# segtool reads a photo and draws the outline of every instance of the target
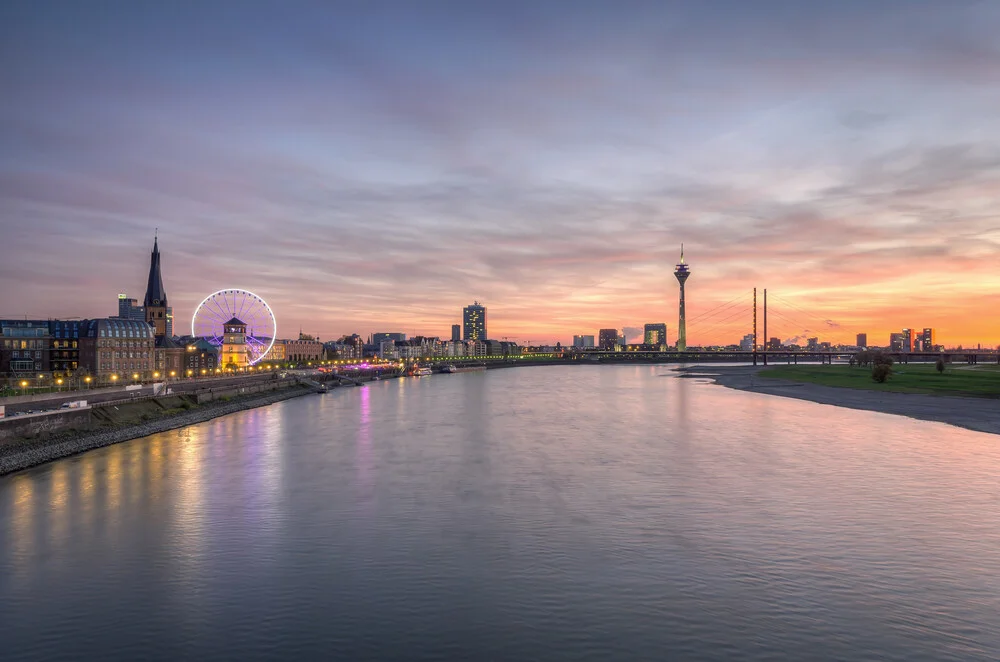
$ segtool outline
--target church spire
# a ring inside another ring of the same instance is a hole
[[[163,286],[160,267],[160,254],[158,248],[158,237],[154,236],[154,246],[151,255],[151,260],[146,292],[143,305],[147,308],[152,307],[167,307],[167,297]]]

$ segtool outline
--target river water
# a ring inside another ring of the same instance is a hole
[[[1000,660],[1000,437],[919,421],[725,389],[699,380],[677,378],[665,367],[568,366],[527,368],[388,381],[297,399],[69,458],[0,479],[0,611],[2,659],[239,660],[274,659],[407,660]]]

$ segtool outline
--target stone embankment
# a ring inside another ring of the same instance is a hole
[[[152,420],[112,427],[105,427],[93,431],[49,437],[41,440],[29,440],[0,446],[0,475],[6,474],[78,453],[158,433],[207,421],[214,418],[308,394],[313,391],[305,387],[292,387],[266,393],[236,397],[230,400],[219,400],[203,404],[194,409]]]

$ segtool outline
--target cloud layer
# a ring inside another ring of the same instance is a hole
[[[933,326],[944,343],[1000,343],[1000,331],[987,312],[999,292],[1000,220],[996,212],[1000,188],[1000,6],[971,2],[845,2],[822,6],[721,2],[698,3],[573,3],[505,3],[485,12],[452,3],[283,4],[267,2],[104,3],[99,12],[76,3],[9,3],[0,10],[0,57],[0,123],[0,315],[93,316],[112,313],[119,290],[141,298],[153,229],[159,227],[166,287],[178,318],[188,317],[204,295],[222,287],[247,287],[268,299],[286,330],[303,328],[325,338],[353,332],[392,331],[446,335],[473,298],[488,304],[491,336],[550,342],[605,327],[665,321],[675,337],[677,284],[671,273],[682,241],[694,274],[688,282],[689,342],[736,342],[751,326],[750,308],[725,322],[717,307],[765,286],[773,296],[769,335],[846,340],[863,331],[875,342],[901,326]]]

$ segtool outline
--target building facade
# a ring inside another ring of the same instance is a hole
[[[197,338],[192,340],[184,348],[183,370],[186,377],[196,377],[214,373],[219,367],[219,348],[204,338]]]
[[[185,357],[186,349],[184,345],[174,341],[169,335],[161,338],[157,338],[154,345],[154,379],[160,378],[165,379],[183,376],[185,368]]]
[[[598,333],[598,342],[599,348],[603,351],[616,351],[619,347],[619,334],[618,329],[600,329]]]
[[[44,374],[50,372],[50,354],[51,338],[49,322],[34,320],[1,320],[0,325],[0,373],[8,377]]]
[[[282,340],[275,340],[271,347],[262,359],[263,362],[268,363],[282,363],[286,361],[287,356],[286,349],[287,351],[286,341]]]
[[[488,339],[487,330],[487,309],[476,300],[472,305],[466,306],[463,310],[463,321],[464,335],[463,340],[468,341],[480,341]]]
[[[251,364],[246,341],[247,324],[234,316],[223,325],[223,340],[220,350],[220,362],[222,371],[238,371],[243,370]]]
[[[920,334],[921,350],[927,352],[936,351],[937,347],[935,330],[932,328],[924,328]]]
[[[142,321],[107,318],[81,321],[79,344],[79,363],[81,368],[86,368],[99,383],[106,383],[118,380],[128,381],[150,378],[155,369],[155,344],[154,327]]]
[[[573,340],[573,347],[577,349],[591,349],[595,347],[595,337],[592,335],[574,335]]]
[[[643,343],[649,345],[667,345],[667,327],[666,323],[648,323],[644,325],[644,332]]]
[[[117,318],[141,321],[145,321],[145,311],[143,306],[139,305],[138,300],[133,298],[129,298],[125,293],[118,294],[118,309]]]
[[[311,337],[300,334],[299,340],[284,340],[286,357],[289,362],[300,363],[304,362],[319,361],[323,359],[324,353],[324,347],[323,343],[313,339]]]
[[[454,324],[451,328],[451,338],[452,342],[456,342],[461,340],[462,328],[461,324]]]
[[[859,333],[856,337],[856,346],[861,349],[864,349],[868,347],[867,334],[865,333]]]
[[[50,368],[54,376],[69,377],[79,369],[79,341],[82,321],[78,320],[50,320],[49,325],[51,339]]]

